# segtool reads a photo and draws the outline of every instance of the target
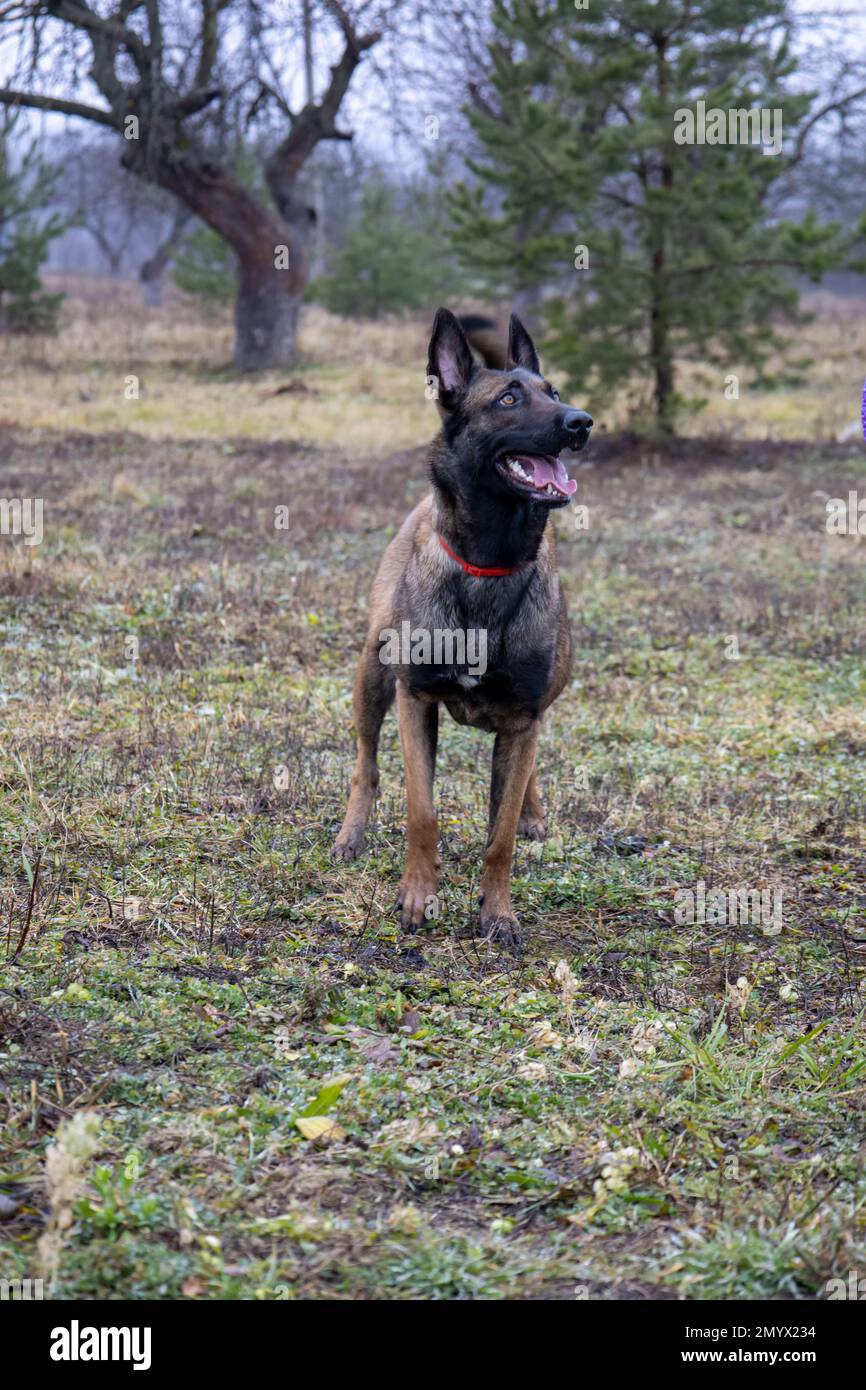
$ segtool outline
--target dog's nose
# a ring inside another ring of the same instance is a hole
[[[573,410],[566,413],[563,422],[564,428],[571,433],[577,433],[581,431],[589,431],[593,424],[593,419],[588,413],[578,410]]]

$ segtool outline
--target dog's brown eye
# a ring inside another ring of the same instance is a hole
[[[512,406],[516,404],[516,396],[510,392],[505,392],[500,398],[499,403],[506,406]]]

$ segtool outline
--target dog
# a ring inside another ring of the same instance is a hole
[[[542,373],[533,340],[516,315],[511,315],[502,370],[476,363],[465,330],[450,310],[437,310],[428,353],[428,380],[436,391],[441,428],[428,456],[432,491],[410,514],[384,553],[372,586],[368,631],[353,690],[357,753],[347,810],[332,852],[338,861],[352,860],[360,853],[379,780],[377,752],[381,723],[395,696],[408,802],[408,847],[397,902],[403,927],[414,930],[435,915],[441,869],[433,789],[440,703],[457,722],[494,733],[487,844],[480,885],[480,927],[485,939],[515,948],[521,940],[509,890],[516,833],[541,841],[547,832],[534,768],[541,716],[564,689],[571,672],[571,628],[556,568],[550,513],[567,505],[576,488],[559,454],[585,447],[593,422],[589,414],[564,404]],[[436,650],[430,635],[484,633],[485,661],[470,663],[467,652]],[[413,640],[401,644],[391,639],[399,632]]]

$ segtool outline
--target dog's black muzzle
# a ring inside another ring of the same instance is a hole
[[[495,440],[495,453],[525,453],[557,456],[564,450],[579,451],[588,441],[594,420],[588,413],[565,406],[561,411],[548,416],[545,428],[523,428],[515,422],[516,427],[499,434]]]
[[[562,447],[570,448],[574,451],[579,451],[587,444],[593,424],[593,419],[587,412],[579,410],[566,410],[561,419],[562,429],[566,436],[566,441]]]

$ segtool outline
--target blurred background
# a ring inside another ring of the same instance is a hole
[[[419,386],[428,324],[438,303],[502,319],[517,306],[543,343],[546,368],[610,428],[777,438],[858,439],[864,355],[864,210],[866,195],[866,25],[853,4],[814,9],[772,0],[633,0],[585,9],[571,0],[451,0],[433,14],[412,0],[371,0],[352,6],[321,0],[157,0],[93,5],[24,2],[0,5],[0,320],[4,413],[37,424],[260,436],[276,429],[365,449],[386,434],[398,447],[423,441],[432,422]],[[709,109],[778,113],[781,154],[752,143],[677,143],[676,112]],[[262,373],[294,388],[264,401],[252,374]],[[137,387],[118,390],[118,374],[140,378]],[[348,402],[365,404],[345,429]]]

